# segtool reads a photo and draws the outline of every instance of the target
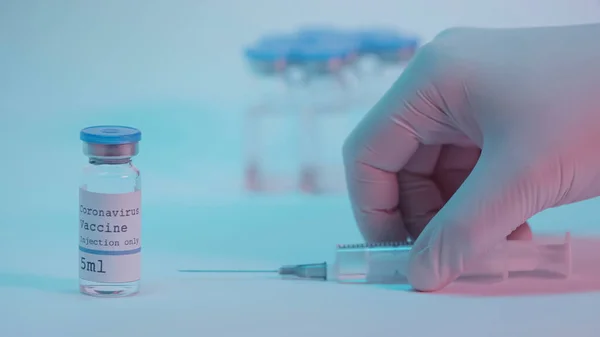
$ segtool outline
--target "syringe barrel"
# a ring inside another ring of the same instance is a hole
[[[408,254],[412,246],[405,243],[383,243],[376,244],[338,245],[336,252],[336,259],[334,265],[334,276],[338,282],[345,283],[402,283],[405,279]]]
[[[492,249],[467,265],[465,271],[460,275],[459,279],[470,277],[504,280],[512,273],[529,275],[533,277],[569,277],[571,273],[571,251],[570,234],[566,233],[563,240],[549,237],[535,238],[531,240],[510,240],[502,242]],[[390,283],[403,284],[407,283],[407,271],[409,255],[412,248],[411,244],[391,243],[393,244],[373,244],[339,245],[336,251],[336,259],[334,265],[333,275],[338,282],[345,283]]]
[[[343,283],[361,283],[365,281],[366,276],[368,269],[367,256],[366,258],[367,253],[365,249],[361,248],[348,248],[346,249],[338,247],[336,251],[333,274],[336,280]]]

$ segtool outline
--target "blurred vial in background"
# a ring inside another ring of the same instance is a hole
[[[296,188],[299,166],[297,144],[297,123],[293,122],[296,115],[294,109],[293,90],[294,80],[290,78],[288,70],[289,66],[287,57],[292,47],[292,38],[287,35],[265,37],[253,46],[247,49],[245,55],[256,80],[250,91],[256,95],[257,101],[253,103],[246,113],[244,145],[245,149],[245,181],[246,189],[255,192],[289,191]]]
[[[251,107],[246,115],[246,135],[245,139],[246,155],[245,180],[247,190],[258,192],[291,191],[299,189],[305,192],[319,194],[345,192],[345,178],[341,150],[344,140],[360,120],[395,81],[418,47],[418,40],[391,30],[370,30],[348,31],[325,25],[304,27],[292,34],[265,37],[248,49],[245,55],[258,82],[252,89],[259,94],[259,102]]]
[[[356,44],[343,36],[323,35],[314,40],[308,39],[307,33],[290,57],[290,63],[298,67],[303,75],[305,87],[303,91],[301,121],[301,148],[302,168],[300,172],[300,179],[301,189],[306,192],[319,194],[340,192],[345,190],[345,178],[341,153],[342,144],[348,134],[361,116],[356,109],[352,110],[353,102],[353,96],[360,94],[356,90],[356,82],[349,66],[353,61],[356,53]]]
[[[401,74],[405,66],[411,59],[418,47],[419,40],[415,37],[392,30],[388,29],[365,29],[353,33],[354,37],[359,45],[357,60],[355,64],[355,71],[358,77],[365,100],[363,104],[369,106],[374,105],[380,98],[391,86]]]

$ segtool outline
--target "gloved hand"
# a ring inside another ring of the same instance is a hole
[[[600,32],[600,24],[578,26],[507,29],[480,29],[458,28],[443,32],[419,51],[393,86],[364,118],[346,140],[343,150],[349,193],[357,223],[366,241],[373,242],[402,240],[409,236],[416,238],[408,266],[408,280],[416,290],[436,291],[457,278],[473,260],[502,240],[532,236],[526,221],[541,210],[586,199],[600,195],[600,44],[596,43]]]

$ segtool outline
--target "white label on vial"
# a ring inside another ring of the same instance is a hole
[[[131,282],[139,280],[141,275],[141,191],[132,192],[123,194],[108,194],[91,192],[80,188],[79,205],[79,278],[94,282],[113,283],[120,283]]]

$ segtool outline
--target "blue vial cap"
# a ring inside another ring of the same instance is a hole
[[[320,43],[300,44],[292,51],[290,58],[294,61],[301,62],[322,61],[326,61],[334,59],[345,58],[349,57],[352,53],[356,51],[356,46],[348,41],[338,41],[334,43],[333,41],[321,41]]]
[[[298,31],[297,36],[298,42],[303,44],[310,43],[322,44],[323,43],[338,44],[355,45],[351,47],[357,51],[362,40],[355,34],[329,27],[308,27]]]
[[[288,55],[290,48],[281,46],[282,47],[274,47],[256,46],[245,49],[245,55],[248,60],[254,61],[273,62],[284,58]]]
[[[403,48],[416,46],[419,42],[414,38],[406,37],[396,32],[389,30],[373,30],[371,31],[362,31],[356,33],[357,39],[360,40],[360,50],[363,52],[377,52],[393,50],[397,50]]]
[[[273,62],[285,58],[288,54],[294,42],[294,38],[286,35],[277,35],[264,37],[252,46],[245,49],[245,57],[251,61]]]
[[[105,126],[96,126],[85,128],[80,132],[80,140],[87,143],[110,145],[115,145],[135,143],[139,142],[141,139],[141,131],[132,127],[107,125]]]

